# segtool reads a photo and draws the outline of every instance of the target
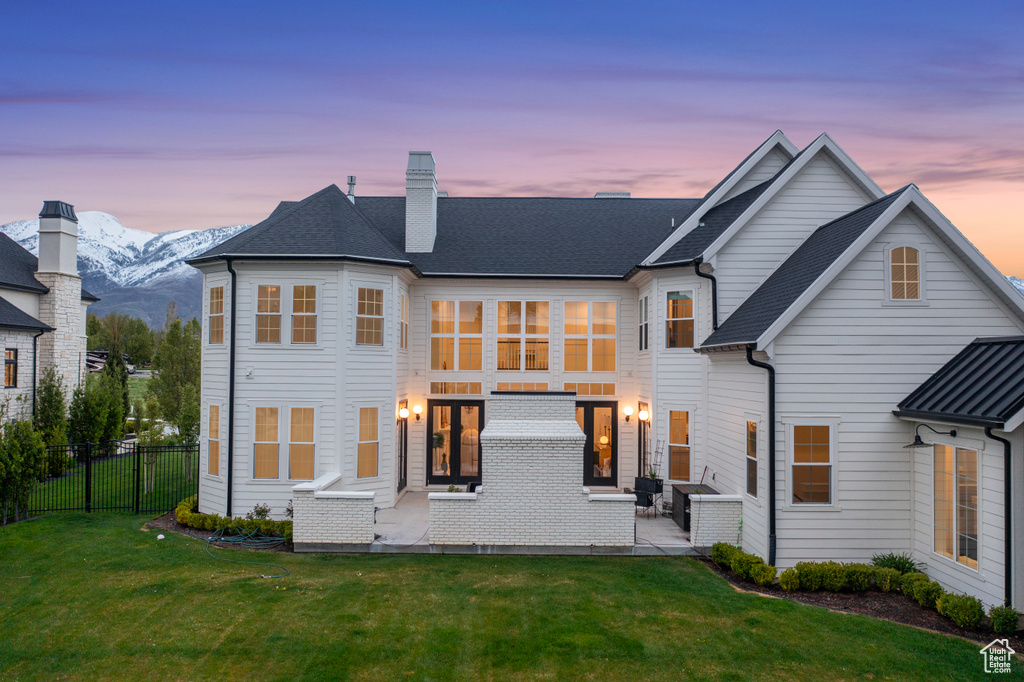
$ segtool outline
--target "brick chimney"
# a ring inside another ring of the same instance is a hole
[[[432,252],[436,235],[437,209],[437,185],[434,159],[430,151],[421,152],[411,151],[409,155],[407,177],[405,243],[407,252]]]
[[[39,299],[39,319],[56,330],[39,338],[39,368],[54,366],[63,377],[65,389],[70,392],[79,382],[84,373],[84,361],[86,346],[85,321],[85,308],[81,299],[81,281],[77,267],[78,220],[72,205],[59,201],[45,201],[40,215],[38,265],[36,279],[50,290]]]

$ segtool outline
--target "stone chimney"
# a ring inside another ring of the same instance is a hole
[[[407,174],[406,215],[406,236],[405,243],[407,252],[432,252],[436,235],[437,209],[437,185],[434,160],[431,151],[419,152],[411,151],[409,155]]]
[[[78,220],[72,205],[59,201],[46,201],[40,214],[39,243],[39,255],[36,279],[50,290],[39,299],[39,320],[54,328],[54,332],[42,335],[39,340],[39,369],[53,365],[63,377],[65,390],[69,392],[76,387],[84,374],[84,363],[86,346],[85,311],[81,296],[81,280],[77,268]]]

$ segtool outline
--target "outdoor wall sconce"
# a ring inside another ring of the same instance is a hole
[[[929,447],[932,445],[924,442],[919,434],[919,430],[922,426],[928,428],[935,433],[941,435],[947,435],[951,437],[956,437],[957,431],[954,429],[947,432],[939,431],[926,424],[919,424],[915,429],[915,435],[914,442],[902,447],[906,448]]]
[[[399,415],[400,419],[404,419],[403,420],[408,418],[410,413],[408,409],[409,408],[403,407],[399,410]]]
[[[413,406],[413,412],[415,416],[416,421],[420,421],[423,409],[421,405],[418,404]]]
[[[607,445],[609,441],[608,437],[604,435],[601,435],[599,439],[599,443],[602,445]]]
[[[632,406],[626,405],[623,410],[625,416],[625,420],[628,424],[633,413],[633,410]]]
[[[647,410],[640,410],[638,414],[638,419],[643,422],[647,422],[650,416]]]

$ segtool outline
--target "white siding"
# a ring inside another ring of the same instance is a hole
[[[769,179],[788,163],[790,158],[777,146],[772,150],[739,182],[727,193],[719,203],[726,201],[744,192]]]
[[[780,427],[778,437],[779,464],[778,563],[784,567],[803,559],[870,560],[873,553],[911,549],[911,451],[900,446],[912,440],[912,425],[898,420],[890,413],[898,403],[975,337],[1020,334],[1023,327],[994,297],[910,212],[904,212],[868,246],[775,342],[774,362],[777,369],[778,414],[793,423],[812,417],[835,417],[838,421],[833,480],[834,505],[828,509],[789,506],[787,432]],[[886,303],[884,254],[888,244],[910,240],[922,248],[927,305],[894,305]]]
[[[202,327],[201,392],[200,475],[199,510],[204,513],[226,514],[226,493],[228,434],[228,370],[229,344],[231,329],[231,289],[230,276],[225,267],[221,265],[204,267],[204,280],[201,323]],[[219,344],[209,344],[209,292],[212,287],[224,287],[224,342]],[[209,407],[213,404],[220,406],[220,475],[209,475],[209,422]]]
[[[716,255],[715,274],[718,279],[719,295],[719,322],[723,322],[816,228],[871,201],[823,150],[805,165]]]

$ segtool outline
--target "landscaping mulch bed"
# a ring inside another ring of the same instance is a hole
[[[188,527],[176,521],[175,513],[171,511],[146,523],[145,527],[186,535],[207,542],[214,531],[202,530]],[[287,543],[283,543],[275,547],[256,549],[250,551],[294,552],[293,547]],[[236,545],[221,543],[215,541],[209,544],[215,547],[230,548],[237,548]]]
[[[933,610],[927,609],[900,593],[886,593],[874,589],[859,593],[838,593],[823,591],[784,591],[777,584],[766,587],[738,579],[731,571],[724,569],[708,558],[701,558],[703,562],[714,572],[726,580],[736,588],[744,591],[826,608],[833,611],[861,614],[938,633],[957,636],[983,645],[1003,636],[994,634],[988,626],[987,617],[982,628],[975,630],[958,628],[954,623]],[[1009,637],[1010,645],[1016,652],[1024,651],[1024,633],[1019,632]]]

